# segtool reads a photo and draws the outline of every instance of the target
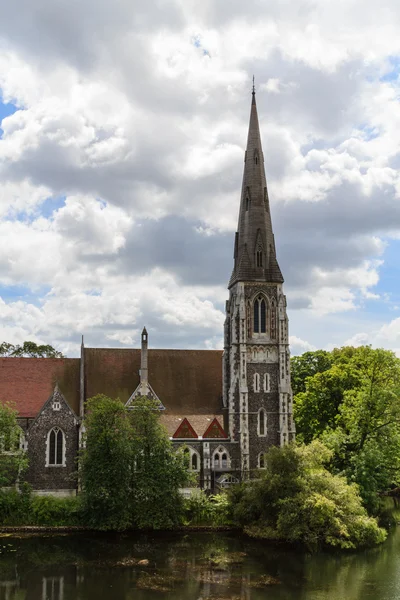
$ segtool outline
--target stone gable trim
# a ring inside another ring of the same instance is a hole
[[[165,407],[149,383],[144,384],[140,382],[136,389],[133,393],[129,398],[125,405],[127,408],[131,407],[135,399],[139,397],[146,397],[159,403],[159,410],[165,410]]]
[[[198,439],[198,435],[190,423],[187,418],[184,418],[182,422],[179,426],[176,431],[173,435],[173,439],[181,438],[182,439]],[[186,428],[185,435],[181,435],[182,431],[185,427]],[[187,435],[188,430],[191,435]]]
[[[73,415],[76,420],[77,425],[80,421],[78,416],[72,408],[62,393],[59,388],[57,383],[53,392],[49,397],[33,420],[30,427],[34,426],[48,406],[53,402],[61,404],[64,403],[68,410]],[[53,410],[59,412],[60,408],[54,408]]]
[[[229,437],[228,436],[216,418],[210,423],[210,424],[207,429],[203,435],[203,440],[204,438],[211,439],[226,439]],[[213,429],[215,430],[216,427],[220,435],[214,436],[216,435],[211,435]]]

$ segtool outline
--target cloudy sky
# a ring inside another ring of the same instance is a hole
[[[76,355],[82,332],[88,346],[138,346],[140,329],[146,324],[152,347],[221,348],[227,282],[230,276],[251,96],[251,79],[254,72],[278,258],[286,281],[292,352],[350,344],[368,343],[394,349],[400,356],[400,9],[396,0],[286,0],[134,0],[14,0],[1,6],[0,36],[0,341],[19,343],[27,339],[52,344],[70,356]]]

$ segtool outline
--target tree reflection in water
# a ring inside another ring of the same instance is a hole
[[[381,548],[354,554],[326,554],[311,555],[254,541],[238,534],[204,533],[149,535],[95,535],[91,534],[5,537],[0,542],[0,600],[148,600],[156,598],[165,598],[181,600],[257,600],[264,598],[275,600],[356,600],[397,599],[400,580],[397,558],[400,550],[400,530],[394,532]],[[137,564],[144,559],[145,565]]]

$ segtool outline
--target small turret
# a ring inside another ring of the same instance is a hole
[[[148,334],[146,329],[144,326],[141,336],[141,359],[140,378],[140,382],[142,389],[147,391],[148,385]]]

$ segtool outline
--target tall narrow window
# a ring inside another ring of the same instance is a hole
[[[258,267],[262,267],[263,265],[263,254],[261,249],[259,248],[256,253],[256,266]]]
[[[254,305],[254,312],[253,329],[254,333],[266,333],[266,302],[264,298],[260,296],[255,300]]]
[[[198,458],[197,454],[193,453],[191,463],[192,470],[198,471]]]
[[[262,333],[266,333],[266,304],[264,299],[261,300],[260,309],[260,332]]]
[[[65,443],[64,434],[60,428],[56,427],[49,432],[48,437],[48,455],[47,466],[65,466],[65,460],[64,456],[65,452]]]
[[[270,390],[270,378],[268,373],[265,373],[264,376],[264,380],[263,384],[264,392],[269,392]]]
[[[260,390],[260,375],[257,373],[255,373],[254,376],[254,392],[259,392]]]
[[[258,414],[258,435],[262,437],[266,436],[266,413],[264,409],[260,409],[259,413]]]
[[[246,207],[246,211],[250,210],[249,209],[249,199],[250,198],[246,197],[245,205]]]
[[[264,469],[266,466],[265,461],[265,457],[264,453],[260,453],[258,457],[258,465],[260,469]]]

